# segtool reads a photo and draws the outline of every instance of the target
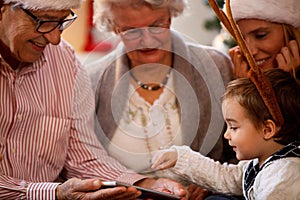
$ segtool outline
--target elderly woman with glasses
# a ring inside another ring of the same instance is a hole
[[[227,56],[212,48],[194,43],[171,28],[173,18],[182,14],[187,5],[186,0],[94,0],[94,22],[101,31],[113,32],[120,38],[121,42],[116,48],[106,56],[87,66],[96,96],[96,130],[98,137],[109,153],[127,167],[138,172],[150,174],[154,176],[164,176],[176,178],[175,174],[169,171],[155,173],[150,169],[151,159],[154,152],[168,147],[175,144],[191,146],[193,150],[200,152],[222,162],[230,159],[233,154],[227,152],[222,140],[222,133],[224,126],[220,104],[220,98],[228,81],[232,80],[232,68],[230,60]]]

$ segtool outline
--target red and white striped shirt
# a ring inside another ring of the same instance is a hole
[[[43,56],[31,66],[23,68],[17,73],[0,57],[0,153],[2,157],[0,164],[0,199],[54,199],[57,185],[55,181],[59,176],[68,179],[72,177],[87,178],[97,177],[103,180],[113,179],[132,183],[144,177],[127,170],[107,154],[99,142],[94,132],[94,97],[87,74],[77,59],[69,45],[62,41],[58,46],[48,45],[44,51]]]

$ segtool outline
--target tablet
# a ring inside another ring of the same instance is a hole
[[[180,200],[181,198],[181,197],[163,192],[158,191],[147,188],[142,187],[128,184],[126,183],[115,181],[103,181],[102,184],[101,188],[110,188],[118,186],[122,186],[129,187],[129,186],[134,187],[142,192],[142,196],[137,197],[142,199],[146,198],[150,198],[154,200]]]

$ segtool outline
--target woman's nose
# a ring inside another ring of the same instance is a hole
[[[252,40],[253,39],[246,38],[245,40],[247,45],[249,49],[251,54],[254,56],[259,52],[258,49],[259,49],[257,45],[259,44],[257,42]]]
[[[154,39],[155,39],[153,35],[149,30],[147,27],[142,29],[141,30],[142,34],[141,35],[141,43],[144,47],[148,47],[152,45],[153,45],[153,43]]]

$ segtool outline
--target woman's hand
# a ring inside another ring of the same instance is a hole
[[[229,55],[231,58],[233,65],[233,72],[236,78],[247,77],[248,75],[249,67],[247,62],[244,57],[242,52],[239,46],[235,46],[229,50]]]
[[[280,53],[276,56],[276,59],[278,64],[278,68],[280,68],[286,71],[290,72],[294,69],[298,69],[300,66],[300,50],[295,40],[291,40],[289,43],[290,50],[287,46],[286,48],[286,46],[282,48]]]
[[[175,166],[176,162],[177,162],[177,158],[178,154],[176,150],[177,149],[165,149],[167,150],[162,150],[155,153],[152,159],[152,164],[151,168],[156,170],[160,170],[169,168]]]
[[[83,200],[108,200],[106,199],[115,200],[119,200],[123,199],[133,200],[137,198],[142,193],[135,188],[133,187],[117,187],[106,189],[101,189],[101,181],[97,179],[93,179],[81,180],[76,178],[72,178],[57,187],[56,192],[56,199],[59,200],[71,199],[76,200],[78,199]]]
[[[186,188],[184,186],[177,182],[170,179],[164,178],[155,179],[153,178],[145,178],[145,179],[138,181],[135,185],[147,188],[151,188],[151,189],[166,193],[175,195],[182,198],[180,199],[182,200],[187,200],[188,198],[188,192]]]

